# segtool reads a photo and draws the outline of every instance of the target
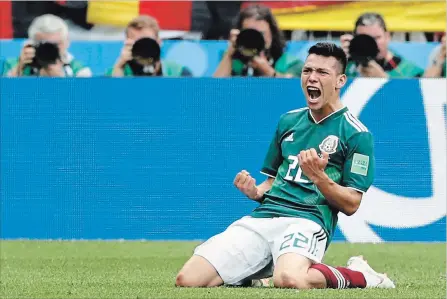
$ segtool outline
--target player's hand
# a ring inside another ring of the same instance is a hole
[[[389,76],[388,75],[384,70],[376,61],[372,60],[368,62],[368,66],[364,67],[359,65],[358,69],[359,73],[364,77],[379,78],[386,78]]]
[[[324,174],[324,171],[328,163],[329,158],[329,154],[323,151],[322,152],[322,157],[319,157],[315,149],[311,148],[313,149],[305,150],[301,151],[298,157],[299,164],[303,172],[310,180],[314,182]]]
[[[252,177],[250,175],[246,170],[243,170],[237,174],[234,180],[234,185],[245,195],[251,199],[255,200],[258,199],[258,190],[256,186],[256,180]]]
[[[122,68],[126,63],[132,59],[132,49],[134,42],[135,41],[131,39],[127,39],[125,42],[121,52],[120,56],[117,61],[116,66]]]
[[[350,43],[353,38],[353,35],[351,34],[345,34],[341,36],[340,35],[340,40],[341,46],[347,57],[348,59],[349,57],[349,49]]]

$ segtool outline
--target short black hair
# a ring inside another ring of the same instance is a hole
[[[313,54],[328,57],[333,57],[340,63],[341,67],[341,73],[344,74],[346,70],[347,60],[346,54],[345,53],[342,48],[333,43],[325,42],[320,42],[313,45],[308,51],[308,55]]]
[[[354,33],[355,32],[356,32],[358,27],[361,26],[370,26],[376,24],[378,24],[386,33],[387,29],[386,24],[384,19],[383,16],[377,13],[369,12],[368,12],[359,16],[355,23]]]

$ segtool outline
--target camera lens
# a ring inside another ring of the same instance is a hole
[[[256,56],[260,54],[265,48],[265,41],[262,33],[254,29],[245,29],[241,31],[236,40],[236,57],[246,63]]]
[[[133,58],[137,58],[140,59],[145,60],[150,64],[154,63],[160,60],[161,50],[159,45],[158,42],[151,38],[141,38],[135,42],[132,48],[132,54]]]
[[[368,35],[362,34],[357,35],[350,41],[349,49],[350,59],[358,65],[367,66],[370,60],[374,60],[377,56],[379,52],[378,46],[374,38]]]
[[[55,64],[60,57],[59,49],[57,45],[53,43],[49,42],[42,42],[35,45],[35,63],[41,67],[47,67],[48,65]]]
[[[161,52],[160,46],[157,41],[151,38],[141,38],[135,42],[132,48],[132,59],[129,64],[135,76],[148,76],[152,75],[157,71],[155,66],[156,62],[160,60]]]

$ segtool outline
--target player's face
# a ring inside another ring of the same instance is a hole
[[[242,29],[254,29],[262,33],[263,34],[266,46],[265,45],[266,49],[269,49],[271,45],[272,41],[272,35],[268,22],[267,22],[263,20],[257,20],[254,18],[246,18],[242,23]]]
[[[317,111],[321,109],[333,99],[338,99],[339,89],[346,83],[346,77],[344,74],[340,74],[340,63],[333,57],[327,57],[314,54],[310,54],[307,58],[301,74],[301,81],[303,92],[306,98],[307,104],[310,109]]]
[[[365,34],[370,36],[374,38],[378,46],[379,50],[378,59],[382,59],[386,57],[388,50],[388,45],[390,38],[390,34],[383,29],[379,24],[375,23],[374,24],[366,26],[358,26],[356,30],[357,35],[358,34]]]

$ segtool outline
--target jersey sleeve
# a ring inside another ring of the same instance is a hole
[[[375,174],[375,163],[373,137],[370,132],[362,132],[357,134],[356,134],[349,139],[347,143],[347,157],[344,165],[342,185],[354,189],[363,193],[367,191],[373,182]]]
[[[280,141],[279,124],[272,139],[266,155],[264,161],[263,166],[260,172],[270,177],[275,178],[277,174],[279,166],[281,165],[282,159],[282,155]]]

